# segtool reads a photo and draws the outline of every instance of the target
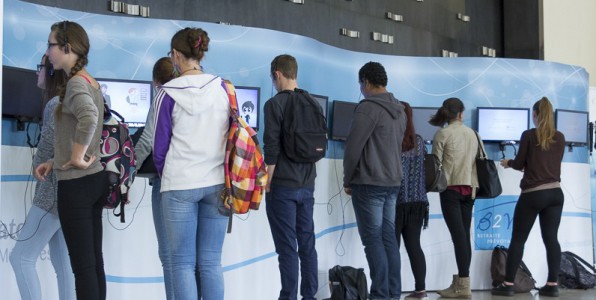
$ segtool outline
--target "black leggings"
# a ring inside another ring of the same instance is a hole
[[[508,257],[506,265],[506,275],[505,280],[509,282],[513,282],[519,265],[522,259],[525,243],[533,226],[537,216],[540,216],[540,224],[542,239],[546,249],[548,269],[548,282],[557,282],[560,268],[561,251],[557,236],[561,218],[564,200],[564,195],[560,188],[542,190],[526,193],[522,193],[516,205],[514,215],[512,237],[508,253]]]
[[[423,226],[424,216],[416,217],[409,218],[407,224],[396,224],[396,232],[398,245],[402,242],[400,236],[403,237],[405,247],[409,256],[411,268],[415,279],[415,291],[421,291],[425,289],[426,263],[424,253],[421,247],[420,242],[421,231]],[[396,220],[396,223],[400,222]]]
[[[58,209],[60,222],[68,250],[74,275],[77,299],[82,300],[102,300],[106,298],[106,281],[104,269],[102,250],[102,213],[104,200],[107,195],[107,177],[105,171],[75,179],[58,181]]]
[[[440,193],[440,197],[442,213],[452,239],[454,245],[454,249],[459,277],[469,277],[469,270],[471,262],[472,253],[470,235],[471,222],[472,218],[472,213],[474,202],[470,195],[464,196],[453,190],[448,189]]]

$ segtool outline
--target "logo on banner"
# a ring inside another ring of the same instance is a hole
[[[515,206],[518,200],[518,196],[509,196],[505,195],[492,199],[484,199],[475,201],[474,210],[474,236],[475,250],[491,250],[498,245],[509,247],[511,236],[513,221],[513,217]]]

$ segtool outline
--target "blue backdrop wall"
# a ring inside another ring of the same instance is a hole
[[[45,50],[50,25],[63,19],[78,22],[87,30],[91,41],[88,70],[95,77],[142,80],[150,81],[153,63],[169,51],[170,38],[178,30],[187,26],[200,27],[207,31],[211,39],[210,48],[202,64],[205,71],[231,80],[235,85],[261,87],[261,105],[275,93],[269,75],[270,62],[276,55],[287,53],[296,57],[299,63],[299,86],[313,93],[328,96],[330,101],[336,100],[356,102],[361,98],[357,77],[358,69],[367,61],[378,61],[386,67],[389,79],[388,89],[398,98],[415,106],[438,107],[445,98],[457,97],[463,100],[467,108],[464,122],[475,129],[475,107],[529,107],[543,96],[549,97],[555,108],[587,111],[588,75],[584,68],[542,61],[486,58],[399,57],[353,52],[329,46],[309,38],[270,30],[187,21],[147,19],[91,14],[48,7],[12,0],[5,0],[3,65],[34,69]],[[136,196],[128,209],[134,209],[136,216],[126,228],[111,224],[107,226],[104,248],[110,295],[119,299],[129,295],[161,298],[162,280],[153,231],[147,183],[139,178],[133,191]],[[342,171],[343,143],[332,141],[326,158],[318,164],[315,219],[320,270],[320,297],[328,296],[326,270],[336,264],[348,264],[367,268],[348,197],[339,191]],[[520,172],[499,169],[505,190],[504,194],[493,200],[476,201],[474,236],[475,250],[472,271],[477,279],[473,281],[474,288],[488,288],[490,281],[487,272],[490,249],[498,244],[509,244],[512,210],[519,194]],[[563,246],[592,260],[591,214],[588,152],[586,147],[578,147],[564,156],[563,183],[566,199],[562,232],[571,232],[562,239]],[[276,261],[264,211],[258,211],[243,219],[245,223],[226,239],[224,262],[227,282],[245,282],[241,279],[252,276],[267,278],[276,273]],[[14,121],[2,120],[2,197],[0,201],[0,220],[7,224],[21,225],[31,198],[30,175],[31,152],[26,146],[25,133],[16,131]],[[443,221],[436,194],[431,194],[431,226],[423,235],[423,244],[429,266],[427,287],[432,290],[446,286],[455,266],[450,239]],[[275,277],[248,297],[227,291],[226,299],[274,299],[279,279]],[[15,243],[5,233],[0,233],[0,277],[13,279],[6,257]],[[527,263],[540,280],[546,276],[544,262],[537,256]],[[413,281],[404,251],[402,272],[405,289],[413,289]],[[533,231],[530,240],[535,246],[526,247],[527,252],[540,253],[541,244],[538,232]],[[51,266],[45,261],[46,278],[45,289],[52,294]],[[497,160],[502,157],[498,145],[487,145],[490,158]],[[241,254],[233,253],[236,246],[246,248],[247,244],[252,246]],[[262,233],[257,241],[248,237],[254,230]],[[125,255],[138,256],[131,260],[117,258]],[[514,154],[509,147],[505,153],[510,158]],[[123,247],[128,247],[129,254],[121,253]]]

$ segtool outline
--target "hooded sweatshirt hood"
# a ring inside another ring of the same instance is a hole
[[[388,112],[392,119],[396,119],[400,117],[400,116],[404,111],[404,106],[394,97],[392,93],[382,93],[373,95],[368,98],[362,100],[361,102],[372,102],[384,108]]]
[[[173,190],[187,190],[217,185],[224,183],[224,172],[223,163],[225,159],[225,147],[229,124],[229,118],[230,108],[229,99],[221,78],[210,74],[200,74],[183,76],[172,80],[162,87],[155,100],[155,126],[153,148],[153,157],[156,168],[162,179],[161,184],[161,192]]]
[[[176,105],[180,107],[188,113],[194,116],[210,109],[210,106],[206,106],[200,101],[195,100],[208,97],[215,93],[220,92],[222,88],[221,83],[221,78],[210,74],[200,74],[198,75],[192,75],[182,76],[172,80],[165,84],[162,88],[176,103]]]

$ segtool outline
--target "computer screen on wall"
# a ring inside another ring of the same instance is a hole
[[[506,108],[484,107],[478,107],[477,122],[477,129],[480,136],[484,141],[490,142],[519,141],[522,133],[529,128],[529,109],[525,108]]]
[[[37,76],[36,71],[27,69],[5,66],[3,66],[2,99],[2,113],[3,117],[17,118],[26,121],[38,121],[42,118],[43,110],[42,90],[37,87]]]
[[[555,111],[556,129],[559,131],[565,136],[566,143],[571,144],[588,144],[588,113],[589,112],[558,109]]]
[[[128,80],[116,79],[97,79],[103,94],[105,100],[111,108],[124,117],[125,122],[132,127],[140,127],[145,125],[147,117],[152,100],[152,87],[151,82],[147,81]]]
[[[235,86],[236,95],[237,99],[239,112],[241,117],[246,121],[248,125],[257,130],[259,129],[260,109],[260,87]]]
[[[432,141],[436,132],[440,129],[440,127],[432,125],[428,122],[432,116],[436,114],[438,108],[434,107],[412,107],[412,117],[416,133],[422,137],[424,141],[428,143]]]
[[[346,140],[349,133],[350,128],[356,106],[359,104],[352,102],[347,102],[335,100],[333,103],[332,121],[331,134],[331,139],[336,140]]]
[[[323,110],[323,116],[324,114],[325,118],[328,118],[327,114],[328,98],[327,96],[323,96],[315,94],[310,94],[321,106]]]

